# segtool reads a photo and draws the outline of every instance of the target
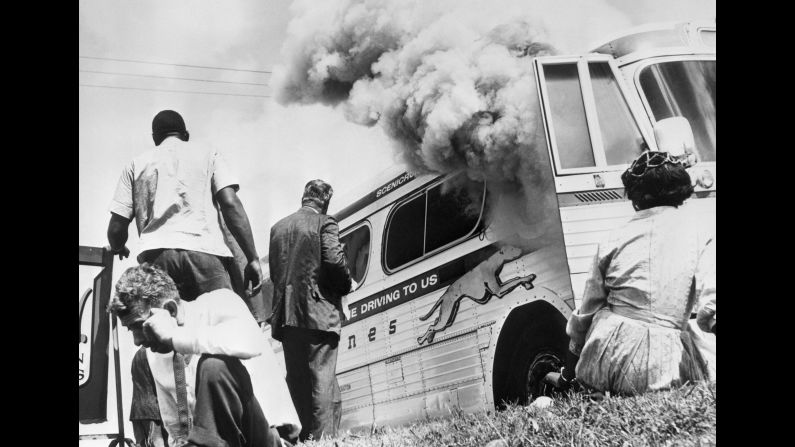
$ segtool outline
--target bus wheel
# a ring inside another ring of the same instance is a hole
[[[539,396],[551,394],[553,388],[543,383],[544,376],[549,372],[558,371],[563,364],[562,357],[558,351],[553,347],[545,344],[540,347],[535,347],[520,343],[514,352],[511,363],[511,369],[509,386],[511,390],[509,400],[525,406]]]
[[[542,381],[547,372],[558,370],[562,365],[569,342],[566,332],[566,318],[547,302],[539,300],[512,310],[500,331],[497,346],[495,350],[492,377],[494,400],[497,409],[505,409],[510,403],[524,405],[543,394],[549,394],[552,390],[547,390]]]
[[[547,373],[554,371],[559,371],[564,362],[555,351],[550,349],[546,349],[537,353],[528,363],[524,369],[525,373],[525,379],[524,402],[529,403],[539,396],[550,396],[553,388],[547,384],[543,383],[543,379]]]

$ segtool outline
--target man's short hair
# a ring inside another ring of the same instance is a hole
[[[188,141],[190,135],[186,129],[184,120],[178,112],[171,110],[163,110],[154,117],[152,123],[152,135],[156,146],[159,146],[167,136],[174,135],[184,141]]]
[[[118,316],[125,315],[137,308],[144,310],[161,307],[162,303],[169,299],[179,300],[179,294],[172,278],[161,268],[152,264],[144,263],[138,266],[128,268],[121,276],[115,286],[115,293],[108,305],[108,312]]]
[[[302,205],[313,204],[322,209],[330,200],[333,194],[333,189],[329,184],[319,179],[309,181],[306,185],[302,198]]]

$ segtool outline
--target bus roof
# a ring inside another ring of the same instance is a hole
[[[716,45],[716,21],[703,21],[675,22],[656,23],[639,26],[621,32],[612,36],[605,42],[600,45],[594,45],[591,52],[610,55],[617,59],[636,52],[665,48],[685,47],[710,48],[714,53]]]

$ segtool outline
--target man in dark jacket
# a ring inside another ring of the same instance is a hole
[[[339,240],[339,230],[336,220],[326,214],[333,191],[331,186],[321,180],[312,180],[306,184],[300,209],[276,223],[271,229],[269,256],[270,273],[274,288],[271,321],[273,338],[282,342],[289,390],[303,428],[299,440],[306,440],[310,434],[317,440],[324,434],[335,436],[339,425],[340,415],[340,392],[336,377],[337,349],[343,320],[342,297],[351,290],[352,282],[343,250]]]

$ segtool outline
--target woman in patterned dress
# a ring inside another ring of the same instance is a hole
[[[545,380],[560,388],[567,388],[573,378],[592,389],[625,395],[668,389],[686,382],[707,379],[708,365],[694,343],[688,323],[692,311],[699,302],[713,301],[716,294],[714,276],[714,236],[681,206],[694,190],[684,161],[665,152],[646,152],[640,155],[622,175],[627,197],[631,200],[636,213],[627,223],[611,232],[607,240],[599,245],[584,291],[581,305],[570,317],[566,328],[570,339],[567,366],[559,373],[550,373]]]

